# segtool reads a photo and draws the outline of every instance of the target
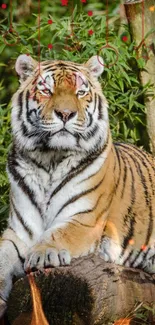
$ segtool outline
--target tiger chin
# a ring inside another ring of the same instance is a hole
[[[138,268],[150,273],[155,273],[155,164],[152,156],[132,145],[112,142],[109,126],[107,101],[103,94],[98,78],[102,74],[104,64],[102,58],[95,56],[91,57],[86,63],[80,64],[68,61],[54,60],[44,61],[39,63],[29,56],[21,54],[17,59],[15,66],[16,71],[20,79],[20,86],[12,99],[12,111],[11,116],[12,122],[13,144],[8,157],[7,170],[10,183],[10,209],[8,225],[2,236],[0,246],[0,313],[1,317],[6,308],[6,304],[12,285],[12,276],[22,276],[28,271],[64,265],[69,265],[72,259],[92,253],[101,255],[106,261],[129,267]]]

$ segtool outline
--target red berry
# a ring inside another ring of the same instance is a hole
[[[61,0],[62,7],[63,6],[67,6],[68,4],[68,0]]]
[[[94,31],[93,33],[93,30],[89,30],[88,33],[89,35],[93,35]]]
[[[93,12],[92,11],[88,11],[88,15],[91,16],[93,15]]]
[[[48,44],[48,49],[52,49],[53,47],[53,45],[52,44]]]
[[[122,41],[126,42],[128,39],[128,37],[126,36],[122,36]]]
[[[7,7],[7,6],[4,2],[1,6],[2,9],[6,9]]]

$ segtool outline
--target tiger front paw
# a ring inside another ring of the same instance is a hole
[[[45,268],[62,266],[69,265],[71,261],[71,257],[69,252],[67,250],[63,249],[58,251],[57,249],[53,248],[46,248],[44,251],[40,250],[36,250],[29,253],[26,258],[24,265],[24,270],[27,272],[35,270],[42,270]]]

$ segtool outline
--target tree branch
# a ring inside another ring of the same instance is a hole
[[[70,267],[62,267],[50,269],[48,274],[42,273],[34,275],[36,283],[40,290],[43,304],[43,308],[49,324],[60,325],[100,325],[107,324],[121,318],[125,317],[134,309],[136,302],[150,303],[155,301],[155,275],[154,277],[139,270],[120,267],[110,263],[105,262],[99,257],[92,255],[87,257],[74,260]],[[32,304],[28,278],[26,277],[16,282],[10,295],[8,311],[8,315],[11,325],[30,325],[32,314]]]
[[[155,18],[155,4],[154,0],[150,0],[130,1],[126,0],[124,3],[127,16],[130,28],[131,35],[136,44],[138,57],[142,57],[146,62],[145,70],[141,70],[140,75],[141,82],[144,87],[149,81],[153,87],[151,93],[148,91],[145,97],[145,102],[147,114],[147,124],[148,132],[150,139],[150,145],[153,155],[155,155],[155,49],[154,45],[155,35],[155,24],[154,26]],[[149,34],[148,33],[152,30],[153,31]]]

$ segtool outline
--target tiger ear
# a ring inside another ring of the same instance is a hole
[[[86,66],[90,71],[92,75],[98,78],[102,73],[104,70],[104,62],[102,58],[102,57],[95,55],[97,56],[93,56],[86,62],[85,66],[86,64]]]
[[[34,60],[31,56],[24,54],[18,57],[15,64],[15,69],[20,78],[20,80],[21,82],[26,80],[32,73],[36,66],[37,66],[38,62]]]

